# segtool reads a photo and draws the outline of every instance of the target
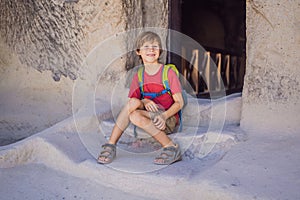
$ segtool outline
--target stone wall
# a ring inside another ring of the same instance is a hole
[[[18,56],[22,64],[32,67],[40,71],[51,71],[54,80],[59,82],[61,75],[74,80],[80,75],[82,62],[89,52],[99,43],[103,40],[117,33],[137,28],[148,27],[167,27],[168,14],[167,7],[167,0],[145,0],[141,1],[125,0],[121,0],[105,1],[101,0],[81,1],[74,1],[56,0],[49,1],[43,0],[33,1],[35,0],[24,1],[11,0],[0,2],[0,32],[1,40],[5,42]],[[127,44],[132,46],[134,37],[131,37]]]
[[[0,111],[0,145],[23,138],[40,131],[58,122],[72,114],[72,104],[73,86],[80,80],[89,78],[84,76],[89,69],[84,67],[82,63],[92,50],[100,43],[111,37],[127,30],[149,26],[167,27],[167,0],[88,0],[71,1],[61,0],[31,0],[25,1],[7,0],[0,2]],[[113,63],[112,71],[107,73],[106,86],[113,86],[119,77],[119,73],[125,70],[125,59]],[[132,45],[133,37],[118,45]],[[100,62],[96,73],[101,73],[101,60]],[[109,87],[103,89],[110,91]]]
[[[53,0],[49,1],[41,0],[35,1],[31,0],[27,1],[10,0],[0,2],[0,73],[0,146],[29,136],[42,130],[72,115],[72,100],[73,86],[86,69],[82,68],[81,64],[90,51],[100,42],[114,34],[125,30],[124,13],[121,0],[105,1],[101,0],[81,1],[67,3],[63,0]]]
[[[107,1],[100,1],[98,0],[73,2],[67,3],[63,0],[55,0],[49,1],[43,0],[33,1],[35,0],[24,1],[10,0],[0,2],[1,15],[0,22],[0,32],[2,40],[17,54],[22,64],[26,66],[32,67],[40,71],[51,71],[54,80],[59,81],[62,75],[74,80],[80,75],[80,66],[84,58],[96,43],[118,31],[124,31],[123,13],[121,0]]]
[[[300,54],[300,2],[296,0],[292,0],[288,1],[284,0],[247,0],[247,63],[244,88],[243,91],[243,104],[241,124],[244,129],[251,130],[266,130],[272,128],[282,132],[299,130],[300,126],[299,120],[300,106],[300,72],[299,68]]]

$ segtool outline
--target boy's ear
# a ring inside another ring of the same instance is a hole
[[[138,48],[136,51],[136,54],[140,56],[140,50]]]

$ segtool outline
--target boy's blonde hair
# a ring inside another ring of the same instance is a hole
[[[159,35],[153,32],[149,31],[145,32],[144,32],[139,35],[136,41],[136,51],[139,51],[142,46],[145,42],[154,42],[154,41],[158,43],[160,51],[161,54],[162,49],[162,45],[161,40]]]

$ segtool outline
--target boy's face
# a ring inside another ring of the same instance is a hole
[[[145,42],[136,53],[137,53],[137,55],[141,56],[142,59],[144,64],[153,64],[158,63],[158,59],[160,55],[160,52],[159,43],[155,41],[148,41],[150,42]]]

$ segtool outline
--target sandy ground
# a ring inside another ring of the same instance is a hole
[[[143,142],[125,136],[118,147],[117,159],[111,164],[106,166],[97,164],[95,158],[95,152],[99,151],[101,141],[87,143],[75,124],[72,116],[41,132],[23,140],[0,148],[0,195],[2,200],[15,199],[163,199],[271,199],[300,199],[300,156],[300,133],[277,133],[274,129],[267,132],[244,132],[236,125],[228,123],[223,128],[221,134],[211,133],[209,137],[203,137],[208,135],[205,129],[197,129],[197,134],[193,136],[194,140],[188,146],[183,156],[183,160],[167,167],[158,167],[152,164],[153,152],[141,154],[135,153],[123,153],[133,150],[151,150],[152,142],[147,140]],[[183,136],[176,139],[183,143],[191,138],[183,132]],[[206,146],[214,141],[213,148],[204,156],[200,156],[207,151]],[[109,129],[113,123],[108,121],[105,127]],[[210,136],[219,136],[212,140]],[[194,151],[200,148],[200,152]]]

